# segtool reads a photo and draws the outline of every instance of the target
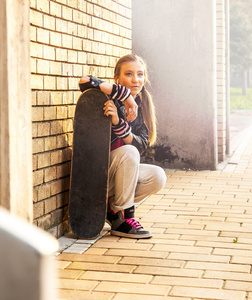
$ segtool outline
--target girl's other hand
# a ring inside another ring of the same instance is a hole
[[[127,98],[123,103],[125,106],[127,114],[127,121],[133,122],[137,117],[138,110],[138,106],[132,96],[131,96]]]
[[[112,100],[108,100],[104,105],[104,115],[109,116],[111,116],[111,121],[113,125],[117,125],[119,123],[119,119],[116,106],[115,106],[113,101]]]

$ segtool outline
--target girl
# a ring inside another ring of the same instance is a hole
[[[140,155],[146,150],[148,146],[154,144],[156,137],[156,122],[154,106],[150,95],[143,85],[147,82],[147,72],[146,65],[140,57],[134,54],[130,54],[120,58],[115,66],[114,77],[116,84],[110,84],[92,76],[83,76],[79,82],[81,91],[93,87],[99,88],[105,93],[109,95],[110,99],[104,104],[104,114],[111,117],[112,126],[111,141],[111,149],[109,173],[109,184],[108,193],[109,199],[107,216],[107,220],[111,227],[111,234],[122,237],[137,238],[148,238],[152,237],[151,232],[145,230],[134,217],[134,204],[159,191],[164,185],[166,181],[166,176],[164,170],[157,166],[140,163]]]

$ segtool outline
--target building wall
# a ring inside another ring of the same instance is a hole
[[[138,53],[146,60],[149,67],[151,84],[149,88],[153,95],[157,112],[158,140],[151,157],[147,157],[146,160],[167,168],[204,169],[216,169],[218,156],[217,133],[216,68],[216,0],[194,0],[190,1],[184,0],[162,0],[156,1],[150,0],[133,1],[133,16],[132,20],[133,28],[133,51]]]
[[[30,5],[30,39],[32,104],[33,148],[33,180],[34,224],[50,232],[55,236],[60,236],[69,229],[67,213],[69,197],[69,188],[73,131],[73,121],[76,103],[80,94],[78,87],[79,78],[83,75],[91,74],[107,80],[113,80],[113,69],[117,60],[121,56],[131,52],[131,0],[31,0]]]
[[[226,154],[227,145],[226,134],[227,129],[226,126],[226,118],[227,120],[226,111],[226,76],[227,78],[226,71],[226,15],[225,17],[226,11],[226,0],[216,0],[216,29],[217,51],[217,111],[217,126],[218,132],[217,130],[218,140],[218,161],[220,162],[225,160]]]

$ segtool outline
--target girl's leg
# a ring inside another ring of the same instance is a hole
[[[153,235],[149,231],[145,230],[134,218],[134,201],[139,201],[161,189],[166,181],[166,177],[162,168],[150,165],[144,165],[140,164],[140,156],[138,151],[133,145],[125,145],[111,152],[111,156],[109,174],[109,196],[113,196],[109,202],[108,215],[107,217],[111,224],[111,234],[117,236],[135,238],[149,238]]]
[[[139,167],[139,173],[138,180],[135,192],[135,198],[134,200],[136,203],[151,195],[156,193],[161,189],[162,189],[165,184],[167,179],[164,171],[161,167],[149,164],[140,164]]]
[[[116,213],[119,211],[132,207],[134,204],[134,199],[135,191],[137,183],[139,170],[140,156],[138,151],[135,146],[129,145],[125,145],[116,149],[111,152],[110,160],[109,175],[109,197],[113,196],[110,202],[110,208]]]

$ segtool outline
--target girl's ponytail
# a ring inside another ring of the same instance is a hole
[[[140,95],[142,103],[142,111],[144,122],[148,130],[149,134],[149,141],[151,147],[154,143],[155,143],[157,135],[156,132],[156,122],[155,107],[153,103],[151,94],[143,87],[141,92]]]

